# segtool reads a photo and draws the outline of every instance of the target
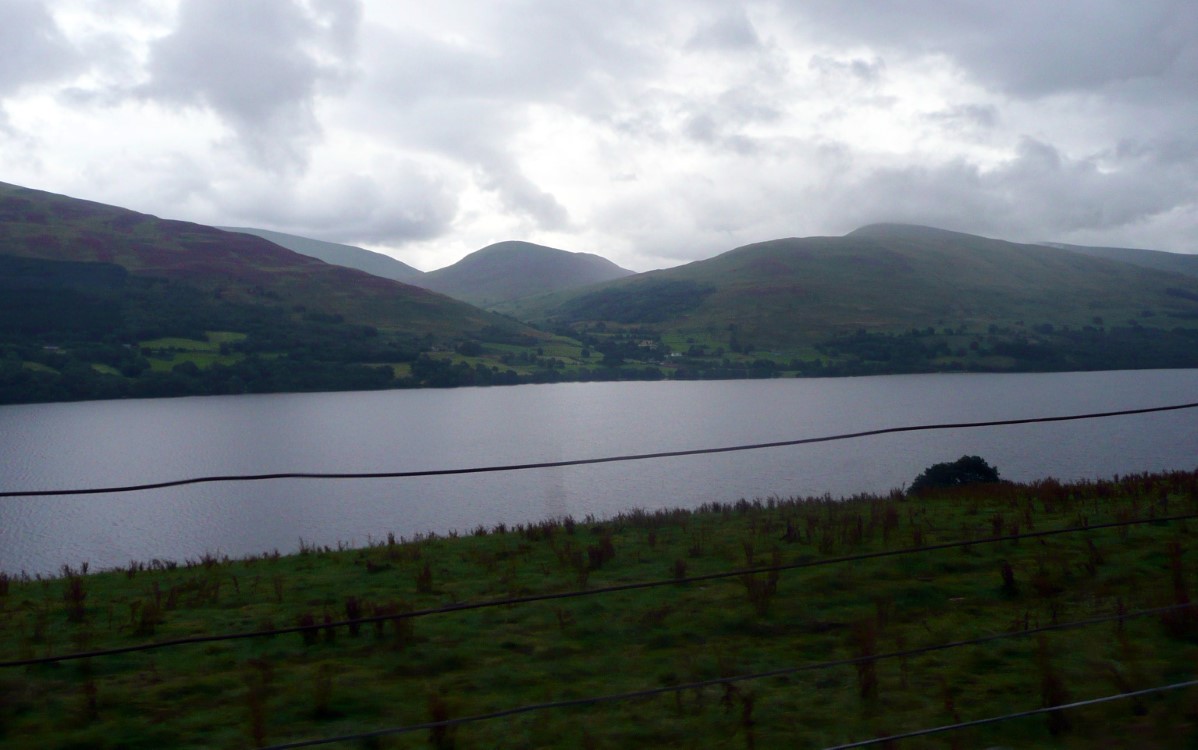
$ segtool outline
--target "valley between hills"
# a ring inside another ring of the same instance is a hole
[[[483,248],[451,266],[427,273],[366,249],[256,229],[207,227],[0,182],[0,403],[237,393],[495,385],[570,381],[755,378],[939,372],[1011,372],[1198,367],[1198,259],[1194,257],[1147,250],[1016,243],[912,225],[869,225],[841,237],[785,238],[748,245],[675,268],[636,274],[597,256],[511,240]]]

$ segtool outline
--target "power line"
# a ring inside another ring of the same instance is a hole
[[[734,452],[847,440],[864,437],[907,432],[1034,424],[1135,415],[1198,408],[1198,402],[1137,409],[1059,416],[971,422],[933,424],[893,427],[810,438],[722,447],[660,452],[545,462],[448,469],[392,472],[337,473],[291,472],[244,475],[217,475],[132,485],[59,490],[21,490],[0,492],[0,498],[80,495],[143,491],[206,483],[241,481],[259,481],[283,479],[382,479],[473,474],[563,467]]]
[[[1056,711],[1066,710],[1158,693],[1198,686],[1198,680],[1191,680],[1177,683],[1064,704],[1029,710],[937,727],[839,745],[827,748],[824,750],[845,750],[933,734],[979,726]]]
[[[961,647],[979,645],[995,641],[1081,627],[1118,620],[1166,613],[1198,606],[1195,602],[1057,624],[881,654],[838,659],[754,673],[744,674],[620,693],[530,704],[481,714],[351,734],[297,741],[264,747],[259,750],[282,750],[373,738],[438,728],[445,728],[545,710],[586,706],[644,698],[735,683],[792,675],[798,673],[913,656]],[[929,733],[967,726],[963,724],[923,731]],[[860,744],[869,744],[907,736],[897,736],[866,741]],[[981,721],[985,723],[1019,716],[1011,715]],[[1058,710],[1074,707],[1070,705],[1045,710]],[[1137,693],[1127,693],[1120,697],[1131,697]]]
[[[853,555],[666,579],[612,585],[598,588],[451,604],[443,606],[334,622],[255,631],[197,636],[99,650],[0,662],[0,668],[38,665],[205,643],[266,637],[380,622],[527,603],[602,595],[620,592],[754,575],[914,554],[978,545],[1145,524],[1198,519],[1198,512],[1180,515],[1126,520],[970,540],[964,540]]]

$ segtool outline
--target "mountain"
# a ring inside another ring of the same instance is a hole
[[[629,276],[634,273],[595,254],[571,252],[520,241],[508,241],[490,245],[467,256],[453,265],[428,273],[413,283],[483,307],[487,307],[534,295],[570,289]]]
[[[418,361],[422,352],[490,342],[529,347],[547,337],[519,323],[428,290],[301,255],[262,238],[186,222],[167,220],[112,206],[0,183],[0,403],[88,398],[374,388],[493,380],[498,370],[479,361],[477,370],[442,372],[441,362],[425,367]]]
[[[115,264],[138,276],[166,279],[200,289],[221,300],[279,307],[302,307],[341,317],[350,322],[418,335],[455,333],[503,323],[503,319],[424,289],[303,256],[262,238],[187,222],[167,220],[117,207],[0,183],[0,254],[46,260]]]
[[[787,238],[752,244],[676,268],[635,275],[597,256],[517,242],[493,244],[444,269],[418,277],[422,285],[493,307],[500,315],[432,291],[296,253],[259,236],[149,216],[116,207],[0,183],[0,403],[96,398],[628,379],[770,377],[780,374],[837,375],[948,371],[1026,371],[1198,367],[1198,277],[1129,263],[1127,250],[1112,259],[1045,245],[1020,244],[921,226],[882,224],[864,227],[841,237]]]
[[[423,272],[389,256],[354,246],[329,242],[268,230],[243,227],[217,227],[225,231],[242,233],[260,237],[295,252],[322,260],[327,263],[356,269],[381,277],[418,285]]]
[[[1047,242],[1040,244],[1089,256],[1122,262],[1146,268],[1180,273],[1192,276],[1198,276],[1198,255],[1183,254],[1144,249],[1109,247],[1095,247],[1074,245],[1062,243]]]
[[[1189,333],[1173,334],[1175,328],[1194,331],[1198,317],[1198,279],[1038,245],[1019,244],[921,226],[885,224],[864,227],[844,236],[781,239],[744,246],[706,260],[571,291],[523,300],[502,309],[523,319],[585,334],[615,326],[653,331],[677,350],[772,353],[774,359],[873,360],[878,371],[972,367],[980,369],[1113,369],[1126,366],[1178,366],[1198,359],[1187,353],[1198,341]],[[1132,340],[1157,342],[1138,347]]]
[[[885,224],[864,227],[842,237],[788,238],[752,244],[683,266],[647,273],[581,290],[537,298],[511,309],[530,320],[597,321],[665,326],[698,331],[734,323],[744,332],[764,335],[777,346],[842,332],[903,330],[912,326],[977,325],[1020,320],[1083,325],[1104,314],[1121,321],[1151,307],[1162,311],[1190,310],[1192,301],[1166,292],[1172,286],[1198,292],[1193,279],[1036,245],[1024,245],[927,227]]]

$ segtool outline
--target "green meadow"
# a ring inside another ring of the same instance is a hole
[[[201,368],[209,367],[214,364],[230,365],[243,359],[243,355],[229,352],[228,345],[246,340],[246,334],[231,332],[207,331],[203,340],[178,337],[163,337],[140,342],[139,348],[146,353],[152,371],[169,372],[176,366],[185,362],[191,363]],[[222,353],[222,344],[226,345],[226,353]]]
[[[0,747],[242,748],[356,734],[471,717],[539,704],[656,690],[653,695],[520,712],[509,716],[330,744],[344,748],[645,747],[716,748],[824,747],[1168,685],[1192,679],[1198,665],[1198,614],[1186,607],[1198,582],[1198,519],[1176,517],[1198,514],[1198,472],[1180,472],[1091,482],[976,485],[932,494],[743,500],[688,510],[626,513],[615,518],[549,519],[539,523],[398,540],[384,529],[364,548],[302,546],[299,554],[130,563],[126,569],[98,572],[75,566],[47,579],[8,573],[0,579],[0,663],[209,635],[303,628],[290,632],[0,669]],[[1198,736],[1198,690],[1174,690],[879,745],[904,748],[981,747],[1192,747]],[[496,603],[573,592],[566,598]],[[637,583],[656,585],[613,591],[604,589]],[[981,637],[984,644],[948,646]]]

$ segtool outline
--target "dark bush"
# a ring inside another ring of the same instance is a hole
[[[963,456],[954,462],[934,464],[923,471],[912,483],[908,491],[909,494],[919,494],[924,491],[941,488],[949,488],[978,483],[996,483],[1000,481],[998,470],[978,456]]]

